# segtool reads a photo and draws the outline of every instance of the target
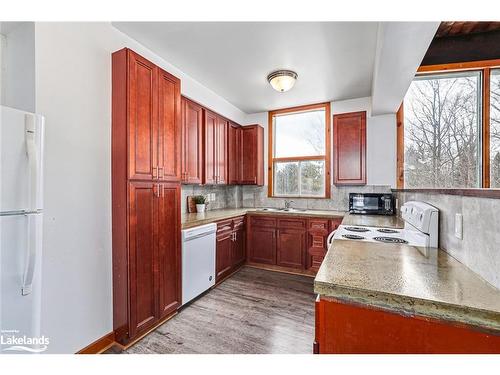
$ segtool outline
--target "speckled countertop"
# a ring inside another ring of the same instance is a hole
[[[185,229],[214,222],[239,216],[249,213],[256,215],[273,215],[271,216],[284,215],[298,217],[321,217],[325,218],[336,217],[342,217],[347,213],[339,211],[331,211],[311,210],[284,212],[286,211],[263,211],[262,209],[254,208],[242,208],[240,209],[224,209],[209,211],[204,212],[206,213],[195,213],[183,214],[181,220],[182,229]]]
[[[340,300],[378,307],[404,314],[413,314],[470,324],[489,331],[500,332],[500,291],[487,283],[473,272],[442,250],[430,249],[429,253],[424,255],[424,249],[406,245],[374,243],[342,240],[334,240],[316,276],[314,286],[315,293]]]

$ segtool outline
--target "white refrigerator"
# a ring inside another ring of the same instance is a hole
[[[34,353],[44,351],[46,347],[45,343],[36,341],[40,336],[42,228],[43,218],[43,155],[44,119],[41,115],[25,112],[0,105],[0,259],[0,353]]]

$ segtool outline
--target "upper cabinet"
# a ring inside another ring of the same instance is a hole
[[[361,112],[357,112],[334,115],[334,183],[337,185],[366,185],[366,111]]]
[[[241,177],[240,184],[264,186],[264,163],[263,159],[264,155],[264,129],[258,125],[242,126],[241,129],[242,134],[241,139],[242,146],[241,157]]]
[[[241,176],[242,140],[242,130],[240,125],[230,121],[228,129],[228,184],[239,184],[241,180]]]
[[[185,98],[182,98],[182,164],[181,177],[183,183],[194,184],[201,184],[203,175],[203,108],[199,105]]]
[[[152,63],[131,50],[125,49],[115,56],[115,66],[112,74],[118,77],[126,77],[122,85],[129,85],[119,90],[116,83],[113,88],[113,101],[128,104],[113,106],[113,117],[120,116],[128,122],[128,133],[113,135],[119,137],[124,136],[128,137],[128,178],[134,180],[180,181],[181,111],[180,80],[156,66]],[[123,63],[117,63],[123,58]]]
[[[218,119],[216,114],[208,110],[204,110],[204,124],[203,128],[204,148],[204,176],[203,183],[208,184],[215,184],[217,179],[216,145],[217,137]]]
[[[219,115],[217,119],[216,138],[216,149],[215,153],[216,165],[216,184],[228,184],[228,129],[229,121]]]

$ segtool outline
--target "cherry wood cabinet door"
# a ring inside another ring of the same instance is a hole
[[[159,222],[158,245],[159,310],[158,314],[160,319],[164,318],[176,310],[181,304],[181,249],[180,242],[181,238],[180,225],[180,185],[175,183],[163,183],[158,185],[157,193],[158,197],[158,218]]]
[[[234,231],[233,255],[232,263],[235,268],[244,262],[246,257],[245,246],[245,240],[246,236],[245,229],[242,227]]]
[[[181,177],[181,107],[180,80],[162,69],[158,68],[158,113],[159,145],[158,176],[160,180],[175,182],[180,181]]]
[[[242,135],[242,131],[240,126],[234,123],[230,122],[228,129],[228,171],[228,184],[239,184],[241,180],[241,167],[242,159],[241,161]]]
[[[158,71],[155,65],[132,51],[127,50],[128,62],[128,88],[127,92],[128,112],[128,162],[129,167],[128,178],[133,179],[151,180],[158,178]]]
[[[216,184],[228,184],[228,121],[222,117],[218,116],[217,122],[216,139]]]
[[[182,98],[182,165],[181,172],[182,182],[190,184],[201,184],[203,173],[203,108],[199,105],[185,98]]]
[[[304,230],[290,229],[280,229],[277,230],[277,265],[281,266],[301,269],[305,269],[306,232]]]
[[[263,128],[257,125],[253,125],[249,126],[245,126],[241,128],[242,134],[241,169],[241,177],[240,184],[257,185],[263,186],[264,182],[263,139]]]
[[[362,185],[366,184],[366,112],[357,112],[334,115],[334,183],[338,185]]]
[[[327,248],[326,241],[329,233],[330,223],[329,219],[308,219],[308,247],[306,257],[306,270],[317,272],[326,254]]]
[[[204,156],[205,163],[204,164],[204,184],[215,184],[216,182],[217,169],[216,164],[216,137],[218,124],[218,120],[217,115],[205,109],[204,124],[204,145],[205,149]]]
[[[249,262],[262,263],[276,265],[276,228],[260,227],[251,226],[250,230],[248,247],[249,251]]]
[[[218,282],[230,273],[232,267],[233,231],[228,231],[217,235],[216,240],[216,281]]]
[[[129,261],[129,301],[130,305],[129,330],[129,337],[133,337],[137,334],[148,329],[157,321],[157,297],[158,285],[156,265],[158,222],[157,217],[158,213],[156,196],[157,192],[157,184],[150,182],[130,182],[129,187]]]

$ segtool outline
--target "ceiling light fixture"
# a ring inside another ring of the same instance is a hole
[[[290,90],[294,86],[295,82],[298,77],[297,73],[289,70],[278,70],[271,73],[267,76],[267,80],[274,89],[279,92],[285,92]]]

